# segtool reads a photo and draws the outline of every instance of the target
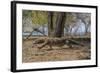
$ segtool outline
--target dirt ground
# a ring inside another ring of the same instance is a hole
[[[88,47],[86,46],[88,45],[81,47],[83,46],[76,45],[72,45],[74,46],[70,47],[67,45],[63,45],[62,47],[54,46],[53,45],[53,49],[50,49],[50,47],[48,45],[42,48],[43,49],[38,49],[37,47],[33,47],[32,48],[33,44],[33,40],[25,40],[27,41],[23,41],[22,54],[22,62],[24,63],[37,62],[52,61],[61,61],[76,60],[84,60],[92,58],[91,57],[91,51],[89,50],[92,50]],[[34,45],[34,46],[38,46],[36,45]]]

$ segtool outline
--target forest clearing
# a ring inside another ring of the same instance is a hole
[[[23,10],[22,23],[23,24],[22,27],[23,27],[22,32],[22,62],[25,63],[38,62],[55,61],[64,61],[81,60],[86,60],[91,59],[91,15],[90,13],[86,13],[68,12],[61,12],[45,11],[41,11],[27,10]]]
[[[46,44],[45,45],[43,48],[39,49],[38,47],[42,45],[43,43],[40,41],[36,42],[38,43],[33,44],[33,41],[37,41],[37,39],[40,40],[38,39],[42,39],[44,41],[48,38],[46,37],[41,37],[37,38],[34,39],[36,40],[29,39],[24,41],[23,44],[23,54],[22,52],[23,56],[23,62],[27,63],[28,62],[37,62],[52,61],[58,61],[73,60],[81,60],[90,59],[91,55],[90,47],[89,42],[90,44],[90,38],[80,38],[82,39],[78,38],[74,38],[74,40],[78,40],[78,42],[83,44],[84,45],[69,43],[63,43],[65,44],[60,43],[56,45],[53,45],[54,43],[51,44],[52,46],[52,50],[50,47],[50,44]],[[68,45],[70,44],[71,46]]]

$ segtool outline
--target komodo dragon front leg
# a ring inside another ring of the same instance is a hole
[[[51,48],[49,49],[52,49],[52,40],[47,40],[37,48],[41,49],[47,45]]]

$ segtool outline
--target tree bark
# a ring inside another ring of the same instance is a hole
[[[48,35],[49,37],[53,35],[52,33],[53,31],[53,12],[48,12]]]
[[[60,12],[57,17],[56,21],[56,25],[54,35],[54,37],[61,37],[64,33],[64,26],[66,17],[65,12]]]

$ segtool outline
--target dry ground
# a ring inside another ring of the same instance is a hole
[[[33,46],[32,42],[34,41],[32,39],[30,40],[23,41],[22,55],[22,59],[23,63],[37,62],[50,61],[63,61],[67,60],[65,61],[70,60],[81,60],[90,59],[91,55],[89,54],[91,54],[90,50],[91,49],[86,46],[82,46],[84,47],[77,45],[72,45],[74,46],[70,48],[68,45],[65,45],[61,47],[53,46],[53,49],[50,49],[49,46],[46,46],[41,49],[39,49],[36,47],[31,47]],[[37,46],[36,44],[35,46]]]

